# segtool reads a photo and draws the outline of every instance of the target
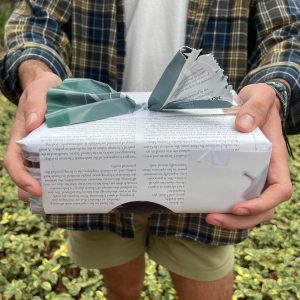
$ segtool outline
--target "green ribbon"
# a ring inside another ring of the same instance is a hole
[[[91,121],[99,120],[115,116],[131,113],[143,106],[138,104],[125,94],[113,90],[109,85],[90,79],[84,79],[74,78],[64,80],[60,86],[50,89],[47,95],[47,111],[45,116],[48,127],[56,127]],[[155,87],[148,101],[148,109],[154,111],[161,111],[165,109],[184,109],[207,108],[221,108],[233,106],[230,102],[221,100],[214,101],[203,99],[200,100],[194,99],[187,101],[173,101],[164,106],[167,99],[174,86],[183,67],[186,62],[186,53],[192,52],[192,48],[184,47],[176,54],[165,70],[159,81]]]
[[[83,79],[73,78],[64,80],[62,84],[57,87],[50,89],[47,94],[47,103],[46,122],[48,127],[56,127],[91,121],[103,119],[124,114],[131,113],[141,107],[125,94],[117,92],[108,85],[91,79]]]

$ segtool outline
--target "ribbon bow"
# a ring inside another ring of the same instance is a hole
[[[74,78],[64,80],[62,84],[57,87],[50,89],[47,94],[47,103],[46,122],[48,127],[56,127],[91,121],[103,119],[110,117],[131,113],[141,107],[133,100],[125,94],[113,90],[109,85],[90,79],[83,79]]]

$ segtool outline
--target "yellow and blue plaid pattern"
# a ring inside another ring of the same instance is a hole
[[[76,0],[72,1],[62,0],[24,0],[19,1],[6,26],[6,44],[9,51],[0,59],[0,89],[13,102],[17,104],[21,91],[18,84],[17,73],[18,67],[24,60],[31,59],[43,60],[61,78],[71,77],[90,78],[107,83],[115,89],[121,90],[125,51],[124,9],[122,0]],[[204,54],[212,52],[225,72],[234,88],[238,90],[246,84],[267,81],[276,78],[282,78],[289,82],[292,90],[286,122],[286,130],[290,133],[300,133],[300,0],[270,0],[266,1],[248,0],[190,0],[186,32],[186,46],[203,49]],[[210,244],[218,245],[238,243],[247,237],[248,230],[228,230],[206,224],[204,214],[153,214],[149,221],[149,233],[162,236],[175,235]],[[92,214],[90,215],[47,215],[46,219],[53,224],[65,228],[81,230],[109,230],[125,237],[134,237],[134,231],[131,214]]]

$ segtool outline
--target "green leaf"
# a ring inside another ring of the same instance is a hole
[[[52,290],[52,286],[51,286],[50,282],[46,281],[44,281],[41,286],[44,290],[49,292],[50,291]]]

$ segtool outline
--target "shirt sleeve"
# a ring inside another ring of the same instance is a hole
[[[36,1],[29,0],[25,1],[19,1],[8,21],[5,28],[5,44],[8,51],[0,59],[0,88],[3,94],[13,103],[17,104],[22,91],[19,85],[18,74],[18,69],[21,63],[26,60],[31,59],[39,60],[45,63],[52,71],[63,79],[71,75],[69,67],[70,55],[71,51],[69,38],[67,34],[63,29],[69,23],[71,16],[71,6],[72,1],[63,0],[47,1]]]
[[[253,83],[265,82],[277,78],[285,79],[289,84],[291,88],[291,96],[288,103],[286,112],[287,118],[284,120],[287,133],[292,134],[300,133],[300,2],[296,1],[268,0],[270,1],[255,1],[255,7],[253,7],[253,25],[251,30],[255,31],[255,37],[251,39],[254,43],[255,47],[251,53],[250,60],[251,70],[242,82],[241,87]]]

